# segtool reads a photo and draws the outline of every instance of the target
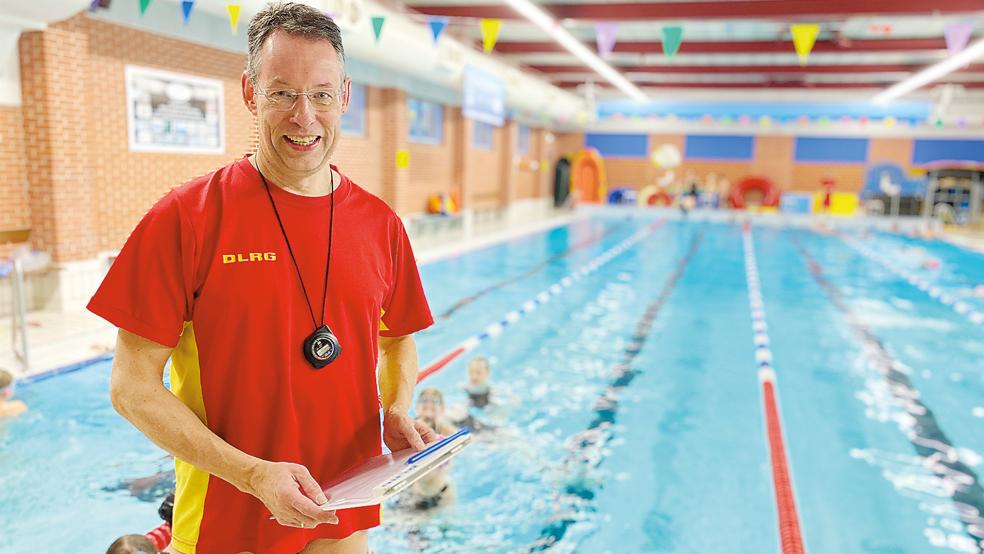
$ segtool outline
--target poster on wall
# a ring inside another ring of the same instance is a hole
[[[129,144],[130,151],[149,152],[213,154],[224,154],[224,130],[223,85],[217,80],[134,66],[125,66]]]
[[[463,102],[462,109],[464,117],[496,126],[502,126],[505,118],[506,88],[502,79],[473,65],[466,65],[464,69],[463,84]]]

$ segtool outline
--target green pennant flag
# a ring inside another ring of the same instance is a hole
[[[385,20],[385,16],[373,16],[371,19],[375,39],[377,43],[380,39],[382,30]]]
[[[678,51],[682,41],[682,32],[683,30],[681,26],[662,26],[663,48],[664,54],[668,57],[672,58]]]
[[[142,17],[145,13],[151,1],[152,0],[140,0],[139,6],[140,8],[140,13]]]

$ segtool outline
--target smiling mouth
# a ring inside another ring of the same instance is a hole
[[[300,146],[311,146],[320,141],[322,137],[317,135],[283,135],[288,142]]]

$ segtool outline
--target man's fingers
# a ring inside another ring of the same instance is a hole
[[[439,438],[435,430],[426,425],[421,423],[417,423],[416,426],[417,431],[418,431],[423,442],[428,444],[435,441]]]
[[[302,466],[298,466],[294,472],[294,476],[304,494],[316,504],[321,505],[327,502],[327,498],[320,486],[313,478],[307,469]]]
[[[410,444],[410,446],[419,451],[425,449],[425,443],[418,431],[416,423],[412,422],[404,431],[404,435]]]

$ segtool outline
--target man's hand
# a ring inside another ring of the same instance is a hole
[[[254,469],[250,479],[250,492],[265,504],[279,524],[291,527],[312,528],[320,524],[338,524],[338,519],[333,510],[324,510],[320,506],[328,501],[322,489],[303,465],[281,462],[262,462]]]
[[[436,432],[423,423],[413,420],[408,414],[395,410],[387,410],[384,416],[383,429],[383,439],[387,447],[393,452],[412,447],[417,451],[424,450],[425,444],[439,440]]]

